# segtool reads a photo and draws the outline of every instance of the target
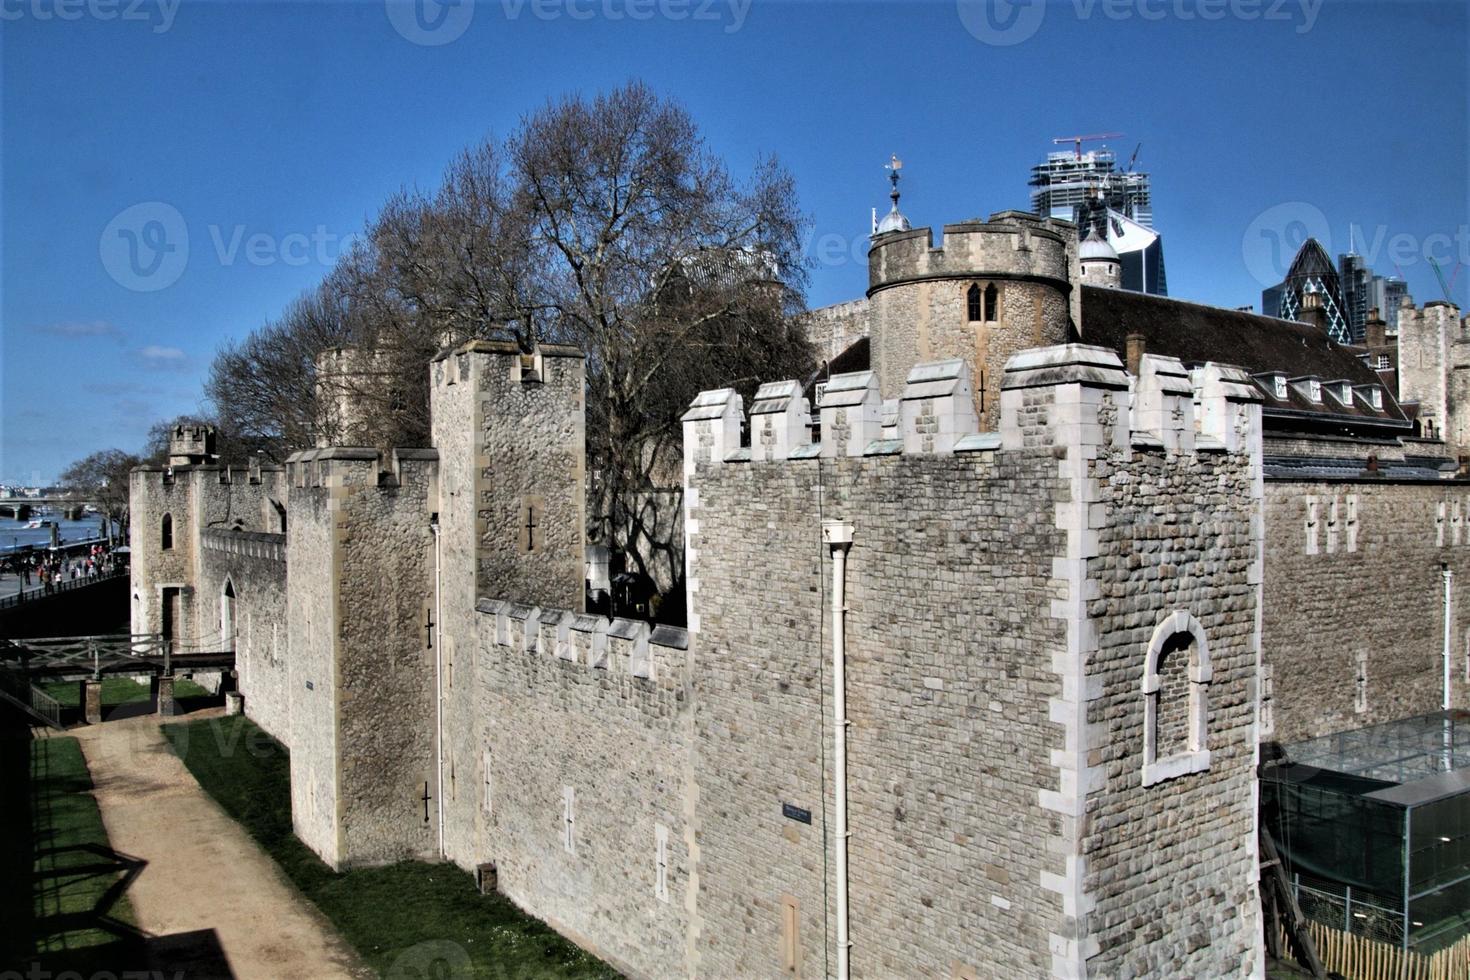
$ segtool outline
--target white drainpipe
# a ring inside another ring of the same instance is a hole
[[[436,726],[435,736],[436,772],[437,826],[438,852],[441,861],[445,856],[444,838],[443,745],[443,717],[441,576],[442,558],[440,525],[435,514],[431,524],[435,545],[434,624]]]
[[[846,758],[846,730],[848,724],[845,701],[845,585],[847,552],[853,539],[853,525],[847,521],[823,521],[823,537],[831,550],[833,566],[832,607],[833,663],[835,845],[837,980],[849,980],[848,872],[847,867],[848,848]]]
[[[1446,714],[1443,723],[1443,766],[1445,771],[1449,771],[1453,763],[1453,747],[1452,724],[1448,714],[1451,707],[1451,667],[1452,645],[1451,641],[1452,597],[1453,572],[1447,562],[1442,562],[1443,594],[1443,673],[1442,708]]]

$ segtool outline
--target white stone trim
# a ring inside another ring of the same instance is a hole
[[[1210,753],[1207,747],[1208,694],[1207,686],[1212,679],[1212,670],[1208,650],[1208,641],[1202,626],[1190,613],[1178,609],[1159,623],[1152,636],[1146,654],[1142,689],[1145,699],[1144,761],[1142,768],[1142,783],[1145,787],[1184,775],[1205,771],[1210,767]],[[1188,750],[1161,759],[1157,758],[1157,731],[1159,687],[1158,664],[1165,644],[1171,637],[1188,633],[1194,641],[1194,653],[1188,666],[1190,685],[1189,699]]]

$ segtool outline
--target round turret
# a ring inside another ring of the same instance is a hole
[[[875,237],[869,253],[869,283],[871,360],[885,398],[897,398],[913,365],[928,361],[963,356],[970,364],[977,416],[983,429],[994,430],[998,422],[1000,385],[1006,361],[1020,350],[1063,343],[1068,341],[1075,233],[1073,224],[1008,210],[982,220],[944,226],[941,244],[936,249],[930,228],[891,232]]]
[[[1082,283],[1108,288],[1120,288],[1122,281],[1122,270],[1121,261],[1115,248],[1093,227],[1079,245],[1078,253]]]

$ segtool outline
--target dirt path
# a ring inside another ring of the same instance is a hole
[[[167,745],[154,715],[74,729],[90,767],[96,798],[114,850],[147,862],[128,892],[141,929],[155,937],[177,937],[152,942],[161,957],[173,959],[172,969],[185,968],[190,979],[222,973],[244,980],[288,980],[364,976],[367,972],[317,909],[292,888],[269,857],[203,791]],[[199,711],[190,720],[210,714]]]

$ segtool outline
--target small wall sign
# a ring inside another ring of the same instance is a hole
[[[812,823],[812,816],[810,810],[797,807],[789,803],[782,803],[782,812],[784,817],[809,825]]]

